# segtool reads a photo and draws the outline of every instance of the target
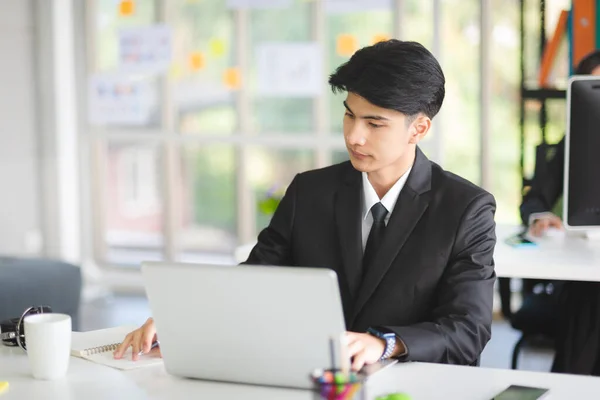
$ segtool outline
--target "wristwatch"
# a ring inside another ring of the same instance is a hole
[[[384,351],[380,359],[381,360],[389,359],[393,353],[395,349],[396,345],[396,337],[395,333],[391,332],[385,332],[381,329],[372,328],[368,328],[367,333],[368,333],[374,336],[385,340],[386,344]]]

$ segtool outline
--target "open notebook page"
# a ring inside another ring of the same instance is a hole
[[[135,326],[121,326],[117,327],[85,332],[72,332],[72,337],[71,354],[100,364],[123,370],[133,369],[161,363],[162,359],[158,354],[148,355],[143,355],[135,362],[131,360],[132,355],[130,347],[121,359],[117,360],[113,358],[113,352],[118,344],[122,342],[126,335],[136,328]]]
[[[110,351],[99,353],[83,356],[82,358],[110,367],[122,370],[128,370],[160,364],[164,361],[157,352],[146,355],[141,355],[137,361],[132,361],[132,352],[130,347],[125,353],[121,359],[114,359],[113,351]]]

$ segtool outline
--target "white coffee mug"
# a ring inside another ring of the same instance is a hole
[[[60,378],[66,375],[68,368],[70,356],[72,323],[70,315],[53,313],[46,313],[27,316],[24,320],[25,339],[28,357],[33,376],[37,379],[51,380]]]

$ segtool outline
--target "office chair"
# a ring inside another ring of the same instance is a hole
[[[499,291],[501,303],[501,310],[505,319],[509,321],[513,328],[522,332],[521,336],[514,347],[512,355],[511,368],[516,370],[518,366],[518,356],[523,347],[528,346],[532,347],[553,349],[557,323],[556,319],[557,301],[558,294],[562,286],[563,281],[555,281],[531,279],[523,279],[521,291],[522,299],[521,307],[514,314],[511,309],[511,278],[499,278]],[[542,143],[536,147],[536,157],[534,177],[542,176],[546,171],[548,161],[556,154],[556,145]],[[532,180],[524,180],[524,187],[529,186]]]
[[[510,316],[509,322],[514,329],[521,331],[521,336],[514,347],[511,360],[511,369],[518,369],[518,358],[522,348],[527,347],[550,349],[554,349],[554,342],[556,335],[557,319],[558,295],[562,286],[562,282],[556,281],[539,281],[526,279],[523,283],[523,288],[521,292],[523,297],[522,307]]]

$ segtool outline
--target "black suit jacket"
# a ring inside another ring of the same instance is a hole
[[[361,215],[362,175],[347,162],[297,175],[288,188],[268,227],[261,232],[246,264],[260,264],[332,268],[338,276],[347,330],[363,332],[370,326],[384,326],[394,331],[405,344],[408,352],[402,359],[455,364],[474,364],[490,337],[494,278],[493,252],[495,244],[494,197],[478,187],[430,162],[418,148],[415,162],[388,222],[383,243],[370,268],[362,274]]]
[[[564,162],[565,150],[564,137],[557,145],[555,154],[548,162],[544,173],[539,176],[534,176],[530,189],[524,197],[520,209],[521,217],[524,225],[528,225],[531,214],[535,213],[551,211],[563,193]]]

